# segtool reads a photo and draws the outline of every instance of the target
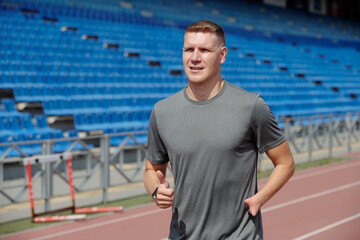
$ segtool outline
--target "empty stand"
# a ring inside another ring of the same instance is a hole
[[[72,116],[76,129],[68,131],[70,136],[77,136],[78,132],[102,131],[108,133],[146,130],[152,108],[156,102],[184,88],[187,80],[182,68],[182,45],[184,29],[189,23],[201,19],[213,20],[223,26],[226,32],[228,55],[222,69],[222,75],[228,81],[248,90],[260,93],[270,106],[277,117],[313,115],[328,113],[341,113],[360,110],[360,46],[359,25],[350,21],[325,17],[307,16],[303,13],[264,6],[259,3],[218,1],[195,2],[191,0],[119,1],[112,0],[102,1],[79,1],[37,0],[21,1],[10,0],[3,2],[0,11],[0,89],[12,89],[15,99],[1,99],[2,110],[0,114],[0,132],[1,142],[64,138],[63,130],[49,128],[46,118],[50,116]],[[15,104],[20,102],[42,103],[44,114],[32,116],[18,111]],[[54,149],[59,152],[68,145],[58,142]],[[38,145],[34,145],[32,150],[28,150],[31,154],[41,151]],[[111,144],[119,144],[124,138],[113,139]],[[146,143],[146,136],[138,136],[139,141]]]

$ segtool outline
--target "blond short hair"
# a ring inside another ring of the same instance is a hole
[[[188,32],[208,32],[215,33],[220,40],[220,41],[224,47],[225,45],[225,34],[223,29],[217,24],[211,21],[205,20],[202,20],[195,22],[188,26],[185,32],[185,34]]]

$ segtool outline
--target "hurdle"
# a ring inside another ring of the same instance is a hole
[[[69,153],[64,153],[62,154],[55,154],[40,156],[32,157],[28,157],[23,159],[23,163],[26,168],[29,196],[32,218],[32,222],[36,223],[47,222],[51,222],[71,220],[86,220],[86,213],[116,212],[120,212],[124,210],[123,206],[109,207],[78,208],[75,207],[75,194],[73,182],[72,169],[72,155]],[[71,200],[71,206],[59,209],[37,213],[35,211],[35,207],[33,194],[32,179],[31,165],[35,164],[46,163],[61,161],[65,161],[67,158],[67,166],[69,183]],[[74,214],[72,215],[56,216],[43,216],[45,215],[58,213],[58,212],[69,210]]]

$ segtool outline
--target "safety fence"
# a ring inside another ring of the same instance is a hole
[[[28,187],[26,177],[26,170],[23,164],[23,159],[29,157],[21,148],[27,148],[32,145],[41,144],[42,148],[42,156],[53,154],[55,149],[54,146],[60,143],[65,144],[68,146],[63,153],[71,153],[73,157],[74,174],[74,188],[75,192],[81,192],[98,189],[102,189],[102,202],[106,203],[108,200],[108,187],[142,181],[142,173],[145,157],[145,151],[144,136],[147,132],[138,132],[111,134],[78,138],[54,139],[42,141],[37,141],[4,143],[0,144],[4,152],[0,157],[0,205],[4,205],[14,203],[28,201],[27,194]],[[67,165],[63,160],[57,162],[51,162],[35,164],[32,167],[33,170],[32,183],[41,182],[39,189],[34,189],[34,199],[43,199],[45,212],[50,210],[50,199],[56,196],[69,194],[67,185],[69,184]],[[5,171],[11,171],[19,175],[15,180],[5,176]],[[14,151],[20,154],[20,157],[9,157],[10,153],[14,156]]]
[[[329,158],[333,157],[334,148],[339,147],[345,147],[348,153],[352,151],[352,145],[355,143],[360,142],[360,112],[350,113],[344,115],[325,115],[309,117],[289,118],[284,118],[285,126],[285,133],[288,141],[294,153],[308,153],[307,161],[313,161],[313,152],[320,150],[326,150]]]
[[[321,158],[330,158],[334,157],[334,150],[342,154],[347,152],[350,153],[354,144],[360,143],[360,112],[346,113],[348,114],[338,115],[333,114],[325,115],[321,115],[306,117],[285,117],[281,120],[281,124],[285,133],[287,141],[292,152],[296,156],[295,161],[298,163],[312,161]],[[259,157],[259,168],[265,170],[273,167],[271,162],[268,161],[263,153],[263,155]]]
[[[101,189],[102,193],[102,202],[106,203],[109,199],[109,187],[142,181],[145,158],[146,144],[145,131],[116,134],[111,134],[92,136],[82,138],[76,137],[72,138],[25,142],[0,143],[2,154],[0,158],[0,206],[28,201],[26,171],[23,165],[23,159],[29,157],[21,148],[27,148],[35,144],[40,144],[42,148],[42,155],[56,154],[54,146],[65,142],[67,147],[62,153],[72,153],[74,188],[75,192],[83,192]],[[289,117],[282,119],[287,140],[294,155],[301,154],[305,155],[305,161],[311,161],[315,159],[314,152],[323,151],[326,157],[333,157],[335,149],[341,147],[348,152],[352,152],[352,146],[360,142],[360,112],[343,115],[327,115],[295,118]],[[50,200],[54,197],[68,194],[68,187],[69,181],[66,163],[62,161],[42,163],[32,165],[32,182],[38,184],[34,186],[34,198],[44,200],[44,207],[46,211],[50,210]],[[270,168],[271,162],[263,157],[259,157],[259,166],[264,169]],[[14,179],[8,176],[8,171],[18,172],[18,177]],[[16,157],[9,155],[15,151],[21,155]]]

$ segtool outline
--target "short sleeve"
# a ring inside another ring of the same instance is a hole
[[[260,153],[264,153],[267,150],[275,147],[279,145],[285,141],[285,137],[282,131],[279,127],[276,121],[274,116],[269,107],[261,97],[262,96],[258,96],[256,103],[252,112],[252,117],[251,115],[252,121],[252,127],[256,142],[257,147]]]
[[[155,106],[154,108],[149,119],[148,140],[148,144],[146,153],[146,157],[151,163],[156,164],[163,164],[169,161],[168,155],[166,149],[162,140],[159,133],[157,124],[155,110]]]

